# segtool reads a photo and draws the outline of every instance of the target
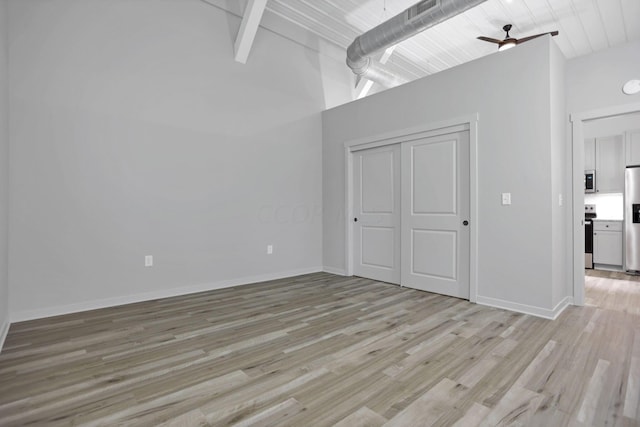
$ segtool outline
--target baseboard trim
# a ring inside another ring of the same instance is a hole
[[[0,334],[0,353],[1,353],[9,330],[10,324],[7,320],[7,322],[5,322],[1,325]]]
[[[109,298],[41,309],[17,311],[11,314],[11,323],[31,320],[104,308],[183,295],[263,282],[314,273],[323,272],[323,267],[311,267],[311,268],[292,270],[282,272],[231,279],[215,282],[143,293],[120,297]]]
[[[567,296],[561,300],[554,308],[553,310],[554,314],[552,319],[555,320],[568,306],[573,305],[573,297],[571,296]]]
[[[337,275],[343,276],[347,276],[347,274],[345,270],[331,267],[324,266],[323,269],[324,272]]]
[[[562,300],[552,309],[547,309],[539,307],[527,305],[499,299],[488,297],[478,295],[476,302],[479,304],[517,312],[543,318],[547,319],[554,320],[559,316],[566,307],[572,303],[572,297],[566,297]]]

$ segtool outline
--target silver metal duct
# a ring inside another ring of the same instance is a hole
[[[482,3],[487,0],[424,0],[419,2],[397,15],[357,37],[347,49],[347,64],[358,77],[358,81],[363,77],[369,79],[386,87],[391,87],[403,82],[402,80],[385,71],[368,56],[372,54],[413,36],[422,31],[446,20]]]

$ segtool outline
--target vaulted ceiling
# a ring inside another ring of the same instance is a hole
[[[419,78],[495,52],[498,46],[476,39],[481,35],[499,39],[505,38],[502,28],[505,24],[514,24],[510,36],[519,38],[543,32],[558,30],[560,34],[554,38],[566,57],[571,58],[587,54],[640,38],[640,0],[488,0],[482,4],[400,43],[387,61],[387,69],[408,80]],[[344,49],[359,35],[415,4],[418,0],[268,0],[266,10],[294,23]]]

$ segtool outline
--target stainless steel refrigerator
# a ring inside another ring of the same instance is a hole
[[[640,272],[640,166],[628,166],[625,171],[625,195],[624,202],[625,246],[625,259],[626,270],[632,272]]]

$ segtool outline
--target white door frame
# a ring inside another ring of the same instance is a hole
[[[572,233],[573,247],[573,304],[580,306],[585,305],[584,243],[584,123],[589,121],[632,113],[640,112],[640,103],[632,103],[570,114],[572,128],[572,175],[573,209],[572,217],[573,221]]]
[[[385,133],[344,142],[345,152],[345,242],[346,272],[347,276],[353,276],[353,226],[352,222],[353,184],[352,180],[353,164],[353,152],[371,148],[400,143],[417,139],[468,130],[469,134],[470,166],[470,266],[469,300],[475,303],[477,299],[478,259],[478,214],[477,210],[478,184],[477,149],[478,135],[477,128],[480,116],[476,113],[447,120],[425,124],[415,127],[400,129]]]

